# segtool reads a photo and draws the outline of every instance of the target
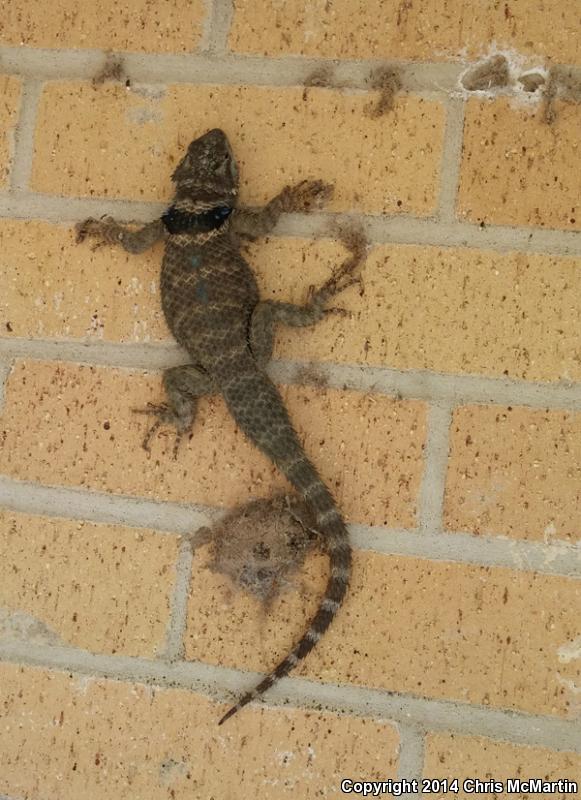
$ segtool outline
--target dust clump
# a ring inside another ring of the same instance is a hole
[[[236,508],[210,527],[201,528],[193,538],[194,547],[210,544],[210,559],[207,566],[211,571],[227,577],[239,588],[260,600],[267,609],[278,595],[293,587],[295,578],[310,551],[321,548],[321,537],[315,527],[315,518],[304,502],[296,495],[278,494],[270,498],[257,500]]]
[[[364,113],[371,118],[378,118],[387,114],[393,110],[396,96],[400,91],[402,87],[402,83],[400,71],[391,67],[381,67],[372,71],[367,81],[371,88],[379,93],[376,103],[370,103],[365,106]]]
[[[489,91],[494,88],[505,87],[509,85],[510,81],[510,73],[508,61],[503,55],[499,54],[493,56],[485,62],[478,64],[466,72],[461,79],[462,86],[469,91]]]
[[[313,363],[309,363],[301,366],[295,371],[295,381],[300,384],[312,385],[321,388],[326,388],[329,384],[329,378],[325,371],[319,366]]]
[[[545,84],[546,76],[541,72],[537,70],[523,73],[518,78],[519,83],[522,85],[524,92],[533,93]]]
[[[559,66],[555,66],[550,69],[544,93],[543,116],[544,121],[551,126],[557,120],[557,114],[555,108],[555,100],[560,99],[576,103],[581,102],[581,76],[577,72],[570,68]]]
[[[334,85],[334,79],[335,77],[333,68],[329,65],[323,65],[308,73],[304,80],[303,101],[306,101],[308,96],[308,89],[312,87],[330,87]]]
[[[308,74],[304,81],[304,85],[307,87],[328,87],[334,84],[334,73],[333,68],[329,65],[324,65],[319,67],[318,67]]]
[[[97,87],[107,82],[124,82],[129,85],[127,78],[123,61],[121,57],[115,55],[111,52],[107,52],[105,58],[104,64],[93,78],[92,83],[93,87]]]

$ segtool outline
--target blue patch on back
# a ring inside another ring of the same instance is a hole
[[[201,259],[199,255],[192,255],[190,259],[190,264],[193,269],[195,269],[199,267],[201,263]]]
[[[209,299],[207,287],[205,281],[199,280],[196,286],[195,292],[195,296],[198,301],[203,304],[207,304]]]

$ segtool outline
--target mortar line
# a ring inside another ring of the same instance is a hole
[[[326,67],[332,77],[330,88],[337,90],[356,88],[369,91],[367,80],[372,70],[386,66],[396,68],[401,75],[403,92],[427,92],[439,97],[460,92],[459,78],[469,68],[481,62],[479,58],[461,61],[435,61],[431,62],[384,58],[357,59],[305,56],[298,54],[270,56],[225,51],[217,59],[213,52],[181,53],[137,53],[116,49],[116,54],[121,57],[132,81],[169,84],[178,83],[250,84],[279,86],[304,85],[306,79],[313,71]],[[0,72],[38,78],[44,80],[91,79],[102,62],[106,51],[102,49],[29,48],[5,45],[0,47]],[[223,22],[212,31],[212,19],[206,16],[206,29],[202,36],[202,48],[207,46],[214,36],[218,45],[228,24]],[[559,64],[559,66],[581,76],[581,68],[577,65]],[[222,6],[229,7],[231,0],[216,0],[216,14]]]
[[[38,80],[28,77],[23,83],[19,118],[15,129],[13,158],[10,173],[10,182],[11,192],[26,192],[29,185],[32,168],[34,148],[34,141],[38,103],[42,90],[42,83]]]
[[[577,721],[537,714],[465,704],[457,701],[426,698],[357,686],[327,684],[295,677],[285,677],[268,692],[268,703],[256,703],[257,707],[284,706],[379,719],[417,727],[431,731],[448,731],[552,749],[581,752]],[[99,655],[71,648],[23,642],[4,642],[0,644],[0,660],[22,666],[39,667],[122,681],[138,682],[165,688],[179,688],[199,692],[219,702],[231,702],[233,693],[237,694],[255,684],[260,674],[197,662],[169,662],[138,657]]]
[[[581,410],[581,384],[560,382],[552,384],[496,377],[442,373],[419,369],[409,370],[399,370],[390,368],[325,362],[297,362],[286,360],[275,360],[269,367],[269,373],[274,380],[283,384],[302,385],[318,385],[321,378],[329,388],[390,396],[410,400],[421,400],[443,408],[470,404],[485,405],[510,405],[520,407]],[[305,367],[316,367],[316,376],[309,383],[308,372],[305,377]],[[445,414],[444,410],[434,413]]]
[[[496,536],[478,536],[463,532],[445,532],[425,533],[404,529],[394,529],[351,523],[349,527],[352,544],[357,549],[387,556],[398,556],[448,562],[461,565],[490,566],[571,578],[581,577],[581,546],[564,542],[547,544]],[[0,476],[0,506],[13,511],[52,517],[62,517],[96,523],[115,524],[152,529],[162,534],[187,536],[218,519],[230,509],[198,505],[191,505],[111,494],[73,487],[52,487]],[[188,564],[184,556],[182,579]],[[183,584],[179,601],[183,602]]]
[[[73,487],[56,487],[0,476],[0,506],[18,512],[53,517],[62,517],[96,523],[124,525],[140,528],[146,528],[173,535],[186,536],[201,527],[208,525],[226,511],[220,508],[152,500],[146,498],[112,494]]]
[[[460,176],[464,130],[465,98],[455,98],[449,97],[446,102],[446,122],[444,134],[444,141],[441,160],[439,204],[439,220],[451,223],[456,221],[456,207]]]
[[[427,435],[424,456],[424,471],[418,501],[419,530],[425,534],[431,534],[444,529],[443,522],[443,510],[446,476],[448,467],[449,441],[449,434],[452,415],[452,409],[451,404],[430,404],[427,417]]]
[[[504,226],[490,226],[482,228],[476,224],[457,220],[449,222],[403,215],[388,216],[359,213],[341,213],[320,212],[307,215],[289,214],[282,218],[272,235],[276,237],[289,237],[334,239],[333,226],[337,223],[353,222],[362,224],[371,245],[411,245],[441,247],[466,247],[503,253],[514,251],[573,257],[581,257],[581,235],[576,231]],[[71,226],[88,216],[110,215],[120,220],[140,222],[147,222],[162,214],[168,203],[119,200],[103,198],[65,198],[28,192],[0,193],[0,218],[19,220],[33,219]]]
[[[0,357],[0,415],[4,409],[5,399],[5,392],[7,379],[10,371],[10,365],[2,359]]]
[[[192,576],[193,554],[190,538],[186,535],[181,540],[176,563],[176,575],[170,610],[165,649],[161,657],[170,661],[183,660],[185,653],[185,637],[187,622],[188,602]]]
[[[367,78],[375,68],[388,65],[397,68],[402,78],[402,92],[426,93],[435,97],[458,91],[458,80],[463,71],[473,63],[407,61],[383,58],[363,59],[341,59],[294,54],[279,56],[268,56],[230,52],[227,48],[227,39],[233,15],[232,0],[207,0],[208,6],[199,52],[189,54],[136,53],[119,50],[115,53],[121,58],[132,82],[160,83],[166,85],[178,83],[225,85],[304,86],[307,78],[314,71],[325,67],[331,77],[328,88],[332,90],[357,90],[370,91]],[[106,52],[102,49],[20,48],[0,45],[0,71],[45,80],[92,79]]]
[[[361,365],[324,362],[299,362],[287,360],[275,360],[269,366],[269,375],[278,383],[289,385],[317,385],[317,379],[309,379],[304,368],[315,366],[318,377],[322,377],[329,388],[354,391],[429,402],[437,406],[480,405],[507,405],[555,410],[581,411],[581,383],[545,383],[487,376],[448,374],[418,369],[406,370]],[[155,344],[124,344],[82,341],[10,339],[0,337],[0,361],[6,362],[21,359],[59,361],[152,373],[188,362],[187,354],[176,344],[170,342]]]
[[[421,781],[423,771],[425,751],[425,733],[414,726],[402,724],[399,726],[400,740],[400,756],[398,768],[398,780],[416,780]],[[422,797],[421,791],[415,792],[404,793],[403,797],[407,799]]]
[[[480,567],[492,567],[572,578],[581,578],[581,544],[562,541],[551,544],[493,535],[482,536],[460,531],[447,531],[428,533],[416,531],[389,529],[355,524],[350,526],[352,543],[356,548],[386,555],[419,558],[463,565],[468,564]]]
[[[206,53],[216,57],[223,58],[228,55],[228,37],[234,13],[233,0],[206,0],[207,14],[200,49],[201,53]]]

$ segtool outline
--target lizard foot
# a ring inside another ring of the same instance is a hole
[[[93,218],[89,218],[75,225],[76,241],[79,244],[88,238],[102,239],[104,243],[107,239],[106,234],[107,229],[113,222],[112,218],[108,217],[104,217],[103,219],[97,220]]]
[[[352,312],[342,307],[332,307],[323,309],[323,314],[335,314],[339,316],[348,317],[352,317]],[[358,283],[358,278],[354,280]]]
[[[321,286],[315,290],[312,286],[310,290],[310,302],[317,306],[321,307],[325,313],[341,313],[349,315],[344,309],[337,308],[327,309],[325,307],[326,303],[334,296],[342,292],[349,287],[355,284],[361,285],[361,278],[360,273],[361,261],[356,255],[349,258],[338,268],[333,273],[327,281]]]
[[[307,212],[317,208],[321,208],[332,196],[334,189],[333,185],[320,180],[307,180],[302,181],[293,187],[287,187],[286,194],[287,208],[284,210],[298,212]]]
[[[165,404],[157,404],[148,403],[146,408],[133,408],[130,410],[134,413],[156,416],[157,418],[146,434],[142,442],[142,446],[145,451],[149,453],[151,440],[156,432],[164,425],[172,425],[175,429],[175,438],[173,450],[174,459],[177,459],[179,448],[184,436],[187,432],[189,427],[174,411]]]
[[[358,284],[363,292],[361,270],[366,255],[367,243],[364,233],[360,228],[354,226],[346,227],[338,228],[336,232],[342,242],[351,254],[342,265],[335,269],[329,279],[318,289],[312,293],[312,302],[323,306],[331,297],[342,292],[351,285]]]

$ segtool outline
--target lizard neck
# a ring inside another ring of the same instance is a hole
[[[233,210],[232,205],[218,205],[205,210],[193,211],[182,208],[174,203],[161,217],[163,223],[169,234],[182,234],[187,233],[192,235],[203,234],[218,230],[226,223]]]

